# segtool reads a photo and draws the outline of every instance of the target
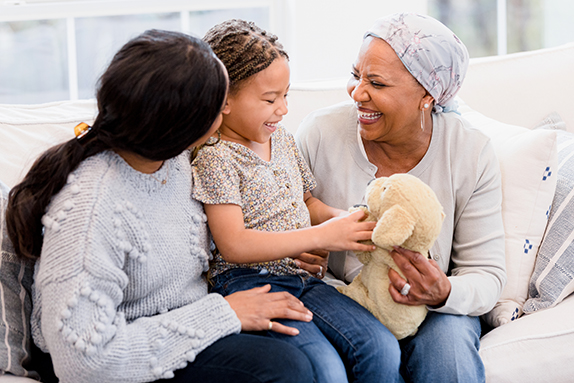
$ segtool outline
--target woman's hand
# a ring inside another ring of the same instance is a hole
[[[280,323],[271,321],[272,319],[277,318],[297,320],[307,322],[312,321],[312,313],[304,307],[303,303],[292,295],[286,292],[281,292],[269,293],[271,285],[264,286],[234,293],[227,296],[225,298],[235,312],[241,322],[243,331],[257,331],[270,330],[289,335],[296,335],[300,332],[295,328],[285,326]]]
[[[373,251],[376,247],[373,245],[367,245],[358,242],[363,241],[370,240],[375,226],[377,222],[366,222],[362,221],[366,215],[364,211],[357,211],[352,213],[333,218],[319,225],[313,227],[320,230],[319,236],[322,246],[319,247],[332,251],[343,251],[347,250],[358,251]]]
[[[390,280],[389,291],[394,301],[398,303],[409,305],[425,305],[439,307],[445,304],[451,290],[451,284],[447,277],[434,260],[429,260],[419,253],[397,247],[390,253],[398,267],[404,274],[406,281],[394,270],[390,270],[388,275]],[[407,295],[401,295],[401,291],[407,282],[411,287]]]
[[[329,251],[323,250],[315,250],[309,252],[303,253],[296,257],[294,261],[297,265],[299,267],[305,270],[314,275],[321,280],[324,276],[328,266]]]

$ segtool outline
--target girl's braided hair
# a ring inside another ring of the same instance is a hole
[[[283,57],[288,60],[289,58],[282,45],[278,42],[276,36],[258,27],[255,23],[237,19],[231,19],[216,25],[209,30],[202,39],[209,44],[216,55],[222,61],[228,72],[229,78],[229,92],[232,94],[238,90],[242,81],[265,69],[278,57]]]

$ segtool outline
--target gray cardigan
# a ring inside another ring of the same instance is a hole
[[[498,162],[489,139],[454,113],[433,114],[433,133],[430,146],[423,158],[409,173],[419,178],[433,189],[447,214],[439,237],[430,253],[444,272],[448,274],[453,289],[445,305],[434,311],[464,315],[481,315],[489,311],[496,303],[506,282],[504,235],[501,211],[501,182]],[[357,112],[353,103],[349,101],[313,112],[302,123],[297,132],[296,140],[302,154],[309,164],[319,186],[311,193],[328,205],[343,209],[364,202],[364,192],[369,181],[376,177],[377,167],[369,161],[357,132]],[[331,253],[329,265],[336,277],[350,282],[358,273],[362,266],[353,253]]]

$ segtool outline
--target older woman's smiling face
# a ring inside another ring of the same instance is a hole
[[[399,142],[407,137],[412,133],[416,134],[420,132],[420,113],[424,103],[429,103],[429,97],[426,91],[416,80],[404,66],[394,51],[384,40],[373,37],[367,37],[363,42],[357,59],[353,67],[352,76],[348,83],[347,88],[349,94],[354,100],[357,107],[360,133],[364,140],[390,142]]]

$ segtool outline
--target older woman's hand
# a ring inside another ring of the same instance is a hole
[[[298,335],[299,331],[295,328],[289,327],[277,322],[271,320],[276,318],[289,319],[307,322],[312,320],[313,314],[308,309],[304,307],[303,303],[292,295],[286,292],[280,292],[270,293],[271,285],[264,286],[234,293],[227,296],[225,298],[235,312],[241,323],[243,331],[261,331],[268,330],[289,335]]]
[[[390,284],[389,289],[391,296],[395,302],[408,305],[426,305],[438,307],[444,305],[450,293],[451,285],[447,277],[434,260],[429,260],[419,253],[414,252],[403,248],[395,247],[395,249],[390,253],[398,267],[403,273],[407,280],[403,279],[397,272],[391,269],[389,273]],[[402,295],[401,292],[407,281],[411,287],[407,295]]]
[[[323,250],[316,250],[300,254],[295,260],[294,260],[298,267],[303,269],[316,276],[317,278],[322,279],[325,275],[328,265],[329,251]]]

